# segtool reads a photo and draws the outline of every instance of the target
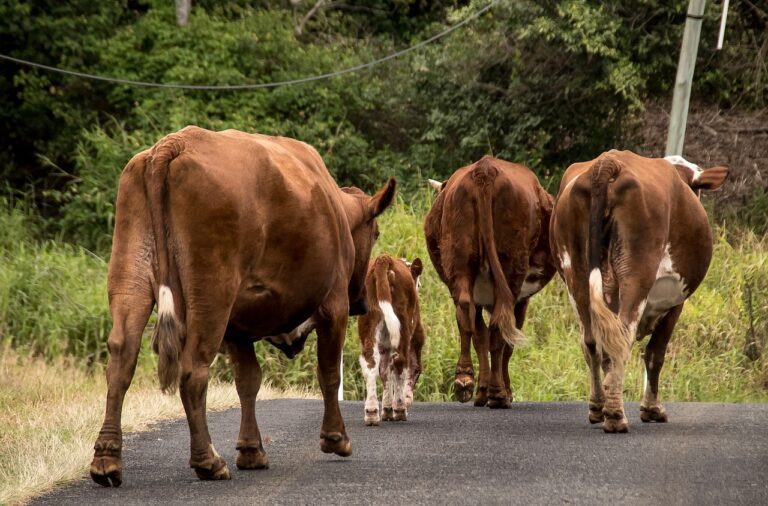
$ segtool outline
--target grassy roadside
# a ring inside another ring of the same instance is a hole
[[[103,374],[87,373],[70,359],[61,358],[52,362],[21,356],[7,346],[0,350],[0,504],[18,504],[55,486],[82,477],[92,457],[93,443],[103,420],[106,384]],[[147,430],[155,422],[185,416],[179,397],[160,394],[153,378],[140,372],[127,395],[123,415],[123,433]],[[239,405],[234,385],[213,381],[208,390],[208,410],[220,410]],[[282,397],[314,397],[305,391],[295,390],[283,392],[264,385],[259,394],[258,399]]]

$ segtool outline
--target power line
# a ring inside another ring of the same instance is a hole
[[[487,5],[461,21],[437,34],[412,46],[375,60],[337,71],[295,79],[266,83],[231,85],[191,85],[168,83],[158,83],[132,80],[92,74],[54,67],[9,56],[4,54],[0,54],[0,59],[53,72],[89,79],[129,85],[149,87],[194,90],[239,90],[272,88],[282,86],[299,84],[327,79],[369,68],[412,52],[440,39],[477,18],[500,2],[502,0],[494,0]]]

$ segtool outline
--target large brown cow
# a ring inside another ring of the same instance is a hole
[[[407,408],[413,403],[413,390],[421,372],[421,354],[425,339],[420,317],[418,294],[419,278],[423,267],[420,259],[416,258],[412,263],[386,255],[381,255],[371,262],[366,281],[369,313],[358,318],[358,327],[361,344],[360,365],[366,385],[367,394],[364,409],[364,421],[366,425],[378,425],[380,420],[391,421],[407,420]],[[378,408],[376,377],[380,374],[383,383],[382,412],[380,416]]]
[[[628,424],[624,411],[622,391],[625,365],[634,340],[652,335],[644,354],[647,382],[641,406],[641,421],[667,422],[667,415],[658,398],[658,382],[668,342],[686,300],[703,280],[712,256],[712,239],[706,214],[693,190],[719,188],[729,172],[723,166],[704,170],[680,157],[649,159],[630,152],[612,150],[591,161],[571,165],[564,174],[552,216],[551,233],[552,250],[558,261],[558,269],[567,285],[571,302],[581,322],[583,351],[590,371],[589,420],[593,423],[603,422],[605,432],[627,432]],[[601,385],[601,365],[605,375]]]
[[[303,340],[314,327],[318,336],[318,374],[325,405],[320,445],[323,452],[347,456],[352,452],[338,404],[339,364],[348,315],[364,312],[365,294],[364,281],[371,249],[377,232],[375,218],[392,202],[396,184],[392,179],[372,199],[356,189],[339,189],[315,149],[294,139],[251,134],[230,130],[217,133],[191,126],[161,139],[154,147],[131,158],[120,179],[108,288],[113,327],[108,340],[110,356],[107,372],[108,389],[105,419],[96,443],[90,471],[93,480],[104,486],[120,486],[122,479],[121,408],[134,372],[142,333],[156,302],[158,317],[152,345],[159,354],[158,373],[162,390],[172,393],[178,385],[192,436],[190,464],[200,479],[229,479],[229,470],[211,442],[206,419],[206,394],[209,366],[220,348],[225,348],[231,357],[242,413],[236,464],[239,469],[260,469],[268,466],[255,416],[255,399],[261,383],[261,373],[252,342],[269,335],[278,344],[282,338]]]
[[[470,341],[474,344],[480,368],[475,405],[496,408],[505,408],[511,405],[508,365],[514,345],[522,344],[525,338],[521,331],[530,297],[541,289],[552,277],[556,270],[550,255],[548,229],[553,199],[540,185],[534,173],[524,166],[485,156],[474,164],[459,169],[444,183],[425,220],[425,234],[430,257],[441,279],[448,287],[455,306],[461,342],[461,353],[457,364],[454,389],[458,401],[466,402],[472,398],[474,387],[474,375],[470,353]],[[482,316],[483,307],[491,313],[490,323],[487,327]]]

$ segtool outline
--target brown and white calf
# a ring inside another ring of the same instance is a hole
[[[386,255],[381,255],[370,264],[366,279],[369,313],[358,317],[358,327],[361,346],[360,365],[366,385],[367,395],[364,410],[364,421],[366,425],[377,425],[381,419],[388,421],[407,420],[407,408],[412,404],[414,386],[421,372],[421,353],[425,338],[421,323],[418,297],[419,279],[423,267],[420,259],[416,258],[412,263]],[[376,377],[380,374],[383,383],[382,412],[380,417],[378,406]]]
[[[694,191],[719,188],[729,173],[723,166],[704,170],[678,156],[653,159],[645,158],[628,151],[612,150],[591,161],[572,165],[565,172],[555,204],[550,230],[552,251],[558,260],[558,269],[568,288],[570,301],[580,318],[583,350],[590,372],[589,420],[593,423],[603,422],[605,432],[627,432],[628,424],[624,411],[622,391],[625,367],[633,341],[651,335],[644,357],[647,379],[640,410],[642,422],[667,422],[667,415],[658,398],[658,383],[667,345],[684,304],[705,277],[712,255],[712,238],[706,213]],[[605,376],[601,385],[601,366]]]
[[[474,374],[470,353],[470,341],[474,344],[480,368],[475,405],[506,409],[512,404],[508,365],[514,345],[522,344],[525,340],[521,330],[530,298],[549,282],[556,270],[550,254],[548,230],[553,198],[541,187],[535,174],[527,167],[486,156],[479,161],[456,171],[445,183],[430,182],[440,190],[425,220],[424,229],[430,257],[442,281],[447,285],[456,308],[456,315],[461,341],[461,353],[457,364],[454,389],[458,401],[466,402],[472,398],[474,387]],[[482,316],[483,308],[490,312],[490,321],[487,327]]]

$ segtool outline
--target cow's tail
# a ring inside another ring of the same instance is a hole
[[[620,174],[621,165],[611,157],[603,157],[596,162],[591,171],[591,200],[589,218],[589,235],[588,240],[590,317],[592,335],[601,353],[606,354],[613,360],[614,367],[622,368],[631,348],[631,337],[629,329],[607,305],[604,299],[601,265],[604,246],[604,240],[608,186]]]
[[[391,286],[389,280],[390,259],[384,255],[376,258],[373,271],[376,288],[376,295],[377,303],[383,314],[384,322],[389,336],[390,346],[395,351],[399,346],[401,334],[401,325],[392,305],[392,297]]]
[[[165,393],[174,393],[179,383],[180,369],[179,358],[183,347],[184,329],[176,308],[181,308],[181,291],[173,260],[168,247],[169,236],[166,207],[167,195],[167,176],[170,163],[183,151],[183,139],[176,134],[171,134],[162,139],[153,147],[147,160],[147,191],[156,255],[158,292],[156,296],[157,306],[157,321],[152,337],[152,348],[158,355],[158,374],[161,390]]]
[[[498,326],[505,341],[512,346],[523,346],[527,340],[525,335],[517,327],[514,313],[515,299],[509,287],[498,257],[495,243],[492,202],[492,194],[495,180],[498,174],[498,170],[490,158],[485,157],[477,163],[472,172],[472,177],[478,192],[478,216],[480,247],[482,251],[480,257],[487,261],[492,275],[494,288],[494,305],[490,320],[490,324]]]

